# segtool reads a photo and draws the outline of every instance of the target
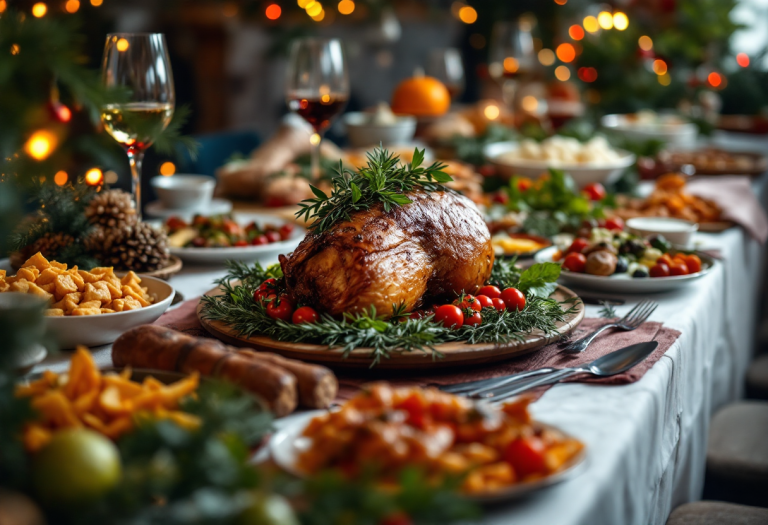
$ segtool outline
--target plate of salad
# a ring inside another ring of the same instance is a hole
[[[168,234],[171,254],[176,255],[186,262],[202,264],[220,264],[228,260],[247,262],[258,261],[273,262],[280,253],[288,253],[296,247],[304,236],[305,230],[294,224],[270,215],[249,213],[234,213],[213,216],[195,215],[190,222],[177,217],[169,217],[163,225]]]
[[[576,237],[568,243],[564,243],[540,251],[535,257],[536,262],[558,262],[563,268],[558,282],[584,290],[595,290],[614,293],[652,293],[668,291],[686,285],[710,272],[716,261],[704,253],[687,250],[677,249],[661,235],[642,238],[625,231],[597,227],[592,229],[588,237]]]

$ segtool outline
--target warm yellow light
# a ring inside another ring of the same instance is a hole
[[[503,62],[503,67],[505,72],[512,74],[517,72],[519,68],[519,63],[517,59],[513,57],[506,57]]]
[[[651,38],[649,36],[643,35],[638,40],[638,44],[640,48],[644,51],[650,51],[653,47],[653,42]]]
[[[166,176],[172,176],[176,171],[176,167],[174,163],[169,161],[165,161],[167,162],[162,163],[159,169],[161,175]]]
[[[542,65],[547,66],[551,66],[555,61],[555,53],[550,49],[545,48],[540,50],[538,54],[538,59]]]
[[[0,13],[1,13],[5,11],[7,7],[7,3],[6,0],[0,0]]]
[[[34,17],[40,18],[44,16],[47,12],[47,6],[46,4],[42,2],[37,2],[39,3],[34,4],[32,8],[32,13]]]
[[[485,117],[489,120],[496,120],[500,114],[500,110],[498,106],[492,104],[485,107],[484,112]]]
[[[671,84],[671,76],[667,73],[660,75],[657,78],[659,83],[663,86],[667,86]]]
[[[297,3],[300,8],[305,9],[309,4],[313,2],[313,0],[297,0]]]
[[[585,37],[585,33],[582,27],[575,24],[569,27],[569,36],[574,40],[581,40]]]
[[[20,51],[20,46],[17,44],[12,44],[11,47],[10,51],[12,55],[18,55]]]
[[[522,98],[521,107],[526,111],[530,113],[534,113],[537,109],[539,105],[539,101],[533,95],[528,95]]]
[[[44,130],[39,130],[32,134],[25,145],[25,151],[32,157],[37,160],[43,160],[49,156],[53,151],[56,145],[57,141],[56,137],[51,132]]]
[[[123,52],[127,50],[130,46],[128,40],[124,38],[120,38],[116,43],[116,47],[118,51]]]
[[[466,24],[471,24],[477,21],[478,16],[476,11],[473,7],[469,6],[463,6],[459,11],[459,19]]]
[[[68,180],[68,174],[64,171],[62,170],[57,172],[54,177],[54,181],[56,185],[62,186],[66,184]]]
[[[311,17],[318,16],[323,9],[323,5],[318,2],[314,1],[307,6],[306,10],[307,14]]]
[[[354,1],[350,0],[342,0],[338,3],[337,8],[340,14],[344,15],[348,15],[353,13],[355,9],[355,5]]]
[[[665,61],[659,59],[655,59],[652,65],[653,72],[659,75],[663,75],[667,73],[668,67]]]
[[[628,18],[626,14],[622,12],[616,12],[613,16],[613,24],[614,28],[620,31],[623,31],[627,29],[629,23]]]
[[[609,30],[613,28],[613,18],[612,14],[606,11],[603,11],[598,14],[597,20],[600,27],[606,30]]]
[[[65,10],[69,13],[74,13],[78,11],[80,7],[80,3],[79,0],[68,0],[65,5]]]
[[[86,172],[85,177],[85,181],[88,185],[95,186],[101,184],[103,181],[103,172],[98,168],[92,168]]]
[[[98,7],[102,5],[103,1],[104,0],[90,0],[91,5],[95,7]]]
[[[575,59],[576,55],[576,51],[573,45],[569,43],[563,43],[558,46],[556,50],[557,57],[562,61],[567,63],[571,62]]]
[[[319,144],[321,140],[321,136],[318,134],[317,133],[313,133],[310,137],[310,144],[315,145]]]
[[[330,103],[331,99],[331,98],[329,94],[325,94],[321,95],[321,102],[326,104]]]
[[[566,81],[570,78],[571,74],[569,68],[566,66],[562,65],[555,68],[555,76],[558,80],[562,81]]]
[[[586,31],[590,33],[596,33],[600,27],[597,20],[594,16],[588,16],[583,19],[583,26]]]
[[[311,17],[314,21],[318,22],[322,21],[325,17],[325,13],[324,9],[321,9],[320,13],[317,15]]]

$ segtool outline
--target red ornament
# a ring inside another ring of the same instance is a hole
[[[64,104],[57,100],[53,100],[48,103],[48,108],[54,118],[59,122],[63,123],[67,123],[71,120],[72,116],[72,111]]]

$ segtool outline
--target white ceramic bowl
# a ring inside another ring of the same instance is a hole
[[[61,349],[70,349],[80,345],[92,347],[112,343],[124,332],[131,328],[141,325],[152,323],[164,313],[172,302],[175,292],[172,286],[162,280],[140,274],[141,286],[148,287],[148,294],[156,296],[156,301],[149,306],[131,311],[89,316],[72,316],[46,317],[47,328],[55,335]],[[119,276],[125,274],[116,272]]]
[[[688,122],[666,122],[662,121],[655,123],[639,123],[622,114],[611,114],[601,117],[601,124],[603,128],[620,134],[630,139],[640,140],[659,139],[665,141],[668,146],[685,147],[694,147],[698,134],[698,128],[695,124]],[[659,115],[663,119],[665,115]]]
[[[211,201],[216,184],[216,180],[210,176],[177,174],[172,176],[158,176],[151,179],[151,183],[158,197],[166,209],[182,210],[187,209],[199,209],[207,207]]]
[[[517,150],[519,144],[513,141],[488,144],[484,148],[484,155],[489,162],[495,166],[499,174],[505,177],[520,176],[534,178],[545,172],[550,168],[558,169],[570,174],[578,186],[582,187],[592,183],[610,183],[619,178],[625,169],[633,165],[635,161],[635,154],[622,150],[618,150],[621,156],[613,165],[568,164],[554,163],[546,161],[522,159],[508,160],[499,158],[505,154]]]
[[[698,223],[693,222],[680,219],[664,217],[637,217],[626,220],[626,227],[633,233],[640,236],[645,237],[652,235],[662,235],[674,245],[686,248],[692,248],[694,236],[699,227]]]
[[[416,118],[408,116],[397,116],[397,121],[393,124],[374,124],[369,121],[371,115],[363,112],[350,112],[344,116],[343,121],[346,127],[350,143],[352,147],[360,148],[375,145],[383,144],[384,146],[411,143],[415,133],[417,122]]]

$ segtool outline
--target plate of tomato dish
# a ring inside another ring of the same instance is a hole
[[[210,216],[195,215],[190,222],[177,217],[171,217],[164,222],[164,227],[168,234],[171,253],[187,262],[219,264],[227,260],[245,261],[268,260],[276,258],[278,254],[289,252],[295,248],[303,237],[305,232],[302,228],[273,216],[260,214],[236,213]]]
[[[418,469],[437,484],[445,480],[458,480],[458,492],[464,497],[479,502],[493,502],[515,498],[560,482],[577,473],[586,456],[585,446],[579,440],[556,428],[533,420],[528,412],[529,398],[521,398],[499,407],[479,403],[431,388],[393,387],[386,383],[374,383],[363,386],[363,390],[334,411],[316,411],[293,418],[271,438],[269,447],[272,458],[283,470],[300,477],[309,476],[321,471],[335,471],[352,480],[371,474],[383,486],[396,490],[399,476],[406,469]]]
[[[625,231],[594,227],[588,237],[577,237],[565,246],[554,246],[541,251],[535,257],[537,262],[558,262],[562,267],[559,281],[578,288],[618,293],[651,293],[668,291],[685,285],[707,274],[716,263],[714,259],[704,253],[687,250],[676,249],[661,234],[643,238]]]

